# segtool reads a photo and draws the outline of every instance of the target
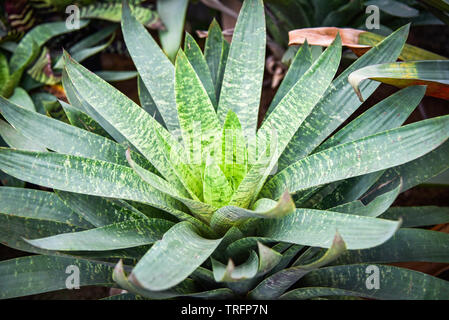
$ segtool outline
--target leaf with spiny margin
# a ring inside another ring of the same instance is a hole
[[[223,122],[229,109],[233,110],[237,115],[239,119],[246,137],[254,137],[257,127],[258,114],[264,69],[266,39],[264,9],[262,0],[246,0],[243,4],[235,27],[224,74],[218,109],[217,112],[220,120]],[[251,39],[251,45],[248,45],[248,39]]]
[[[176,60],[175,67],[175,91],[179,122],[180,123],[184,144],[190,155],[193,152],[198,152],[196,144],[200,144],[201,148],[200,152],[201,158],[201,163],[205,162],[207,156],[210,152],[209,149],[219,134],[219,130],[220,124],[212,103],[203,85],[199,76],[183,51],[179,50]]]
[[[360,100],[364,100],[359,88],[361,82],[367,79],[371,79],[401,88],[416,85],[427,85],[426,95],[449,100],[449,61],[445,60],[436,60],[434,61],[396,62],[392,63],[387,63],[368,66],[357,70],[351,73],[348,78],[349,83],[351,84]]]
[[[136,210],[131,210],[115,203],[107,199],[91,195],[68,192],[65,191],[55,190],[57,195],[65,205],[73,210],[96,227],[101,227],[115,223],[125,222],[126,221],[140,219],[146,219],[146,216],[142,213]]]
[[[192,36],[187,32],[185,36],[184,47],[184,51],[187,58],[200,80],[210,99],[215,109],[217,108],[217,104],[214,85],[212,81],[212,76],[204,56],[200,48]]]
[[[349,251],[342,255],[334,264],[378,263],[409,262],[411,261],[443,263],[449,263],[449,234],[428,230],[418,229],[400,228],[392,238],[385,243],[377,247],[364,250]]]
[[[74,61],[65,53],[66,71],[72,83],[79,94],[97,112],[118,131],[151,162],[156,169],[169,181],[178,187],[182,187],[179,179],[170,164],[165,158],[170,152],[165,145],[161,144],[159,140],[161,136],[172,147],[176,147],[179,151],[183,149],[167,131],[144,110],[119,91]]]
[[[8,187],[0,187],[0,202],[2,205],[0,209],[0,213],[11,214],[23,217],[27,217],[45,220],[50,220],[64,223],[83,228],[90,228],[93,226],[80,215],[65,205],[58,197],[55,193],[31,189]]]
[[[47,151],[45,147],[38,142],[30,139],[26,137],[12,126],[6,122],[0,119],[0,136],[11,148],[27,150],[34,151],[43,151],[43,152]]]
[[[205,42],[204,52],[204,56],[208,66],[212,81],[216,90],[217,86],[220,68],[220,63],[223,45],[224,38],[222,34],[222,30],[217,22],[214,17],[208,29],[208,35]],[[218,95],[216,97],[218,100]]]
[[[270,198],[278,198],[287,187],[290,193],[327,183],[373,172],[396,166],[418,158],[438,147],[449,138],[449,116],[443,116],[425,120],[394,129],[385,131],[368,137],[336,146],[311,155],[293,164],[274,176],[265,186],[260,195]]]
[[[189,222],[180,222],[169,230],[160,241],[156,242],[143,258],[137,263],[130,276],[130,281],[135,284],[146,289],[158,291],[167,289],[182,282],[186,278],[210,256],[221,241],[221,239],[213,240],[200,237],[196,232],[195,228]]]
[[[155,120],[159,122],[165,129],[167,127],[166,126],[161,114],[157,108],[156,104],[151,96],[151,95],[143,82],[142,78],[140,76],[137,78],[138,86],[138,94],[140,103],[142,108],[148,113],[155,118]]]
[[[2,261],[0,263],[0,282],[2,285],[0,288],[0,299],[5,299],[65,289],[67,288],[67,275],[66,270],[74,270],[67,267],[71,266],[78,267],[81,275],[79,286],[90,286],[94,285],[101,286],[110,286],[114,284],[112,277],[113,268],[104,263],[101,263],[79,259],[64,257],[37,255],[39,256],[31,256]]]
[[[271,102],[265,117],[267,117],[275,108],[291,89],[296,84],[312,65],[312,57],[310,49],[306,41],[300,48],[297,52],[285,76],[276,92],[275,96]]]
[[[280,156],[295,133],[319,101],[331,83],[340,63],[341,53],[341,40],[338,35],[332,45],[322,54],[296,83],[291,88],[284,96],[266,119],[257,133],[258,138],[266,134],[267,130],[275,130],[277,135],[277,148],[278,156]]]
[[[277,203],[269,199],[259,199],[254,206],[254,210],[246,209],[234,206],[225,206],[218,209],[212,216],[210,223],[211,227],[221,233],[223,233],[236,224],[244,220],[251,218],[272,219],[281,218],[295,211],[295,205],[289,193],[286,190]],[[269,207],[261,205],[267,201],[271,202],[270,203]]]
[[[112,140],[112,138],[99,124],[83,111],[61,100],[58,100],[66,115],[69,121],[72,125],[77,127],[102,136]]]
[[[309,154],[347,119],[361,104],[347,80],[350,73],[365,66],[379,63],[396,61],[403,47],[408,35],[409,26],[403,26],[357,60],[334,80],[312,112],[306,119],[298,130],[281,156],[278,164],[280,170]],[[363,84],[362,92],[367,98],[380,85],[371,81]]]
[[[402,184],[398,178],[391,186],[392,190],[380,195],[365,205],[360,200],[356,200],[343,204],[337,206],[329,209],[331,211],[349,214],[353,214],[363,216],[374,217],[378,217],[388,209],[393,203],[401,191]]]
[[[329,211],[310,209],[298,209],[294,212],[280,219],[259,219],[257,230],[257,235],[272,240],[324,248],[329,248],[336,231],[344,238],[347,248],[351,250],[355,249],[370,248],[381,244],[391,238],[399,227],[400,222],[393,221],[375,218],[352,215]]]
[[[126,147],[104,137],[76,127],[67,124],[61,121],[48,117],[13,104],[0,96],[0,111],[7,120],[12,125],[22,134],[33,141],[37,141],[49,149],[61,153],[68,154],[106,161],[122,165],[128,165],[125,157]],[[134,152],[134,154],[138,162],[147,168],[154,170],[151,165],[145,158]]]
[[[270,276],[264,280],[254,289],[249,293],[249,297],[256,299],[273,299],[277,298],[302,277],[312,270],[319,268],[333,261],[346,251],[346,246],[344,241],[338,232],[336,232],[332,245],[325,253],[322,257],[306,265],[300,265],[291,267],[278,272]]]
[[[176,111],[176,105],[174,88],[175,74],[175,70],[173,65],[160,48],[145,28],[135,18],[131,13],[129,6],[126,2],[123,4],[122,17],[122,31],[127,48],[143,82],[150,93],[169,131],[175,134],[179,129],[179,123]]]
[[[197,218],[205,222],[209,222],[210,217],[216,208],[206,203],[194,199],[188,198],[188,193],[181,193],[173,188],[167,181],[160,177],[146,170],[134,162],[127,151],[127,157],[128,161],[131,166],[140,177],[146,182],[154,188],[168,195],[173,198],[178,200],[185,204],[192,212]]]
[[[381,188],[385,183],[397,177],[401,178],[403,182],[403,192],[430,179],[431,178],[443,172],[449,168],[449,140],[434,150],[419,158],[401,165],[386,170],[382,177],[369,189],[363,197],[368,201],[377,196],[382,191]],[[442,135],[446,132],[442,131]]]
[[[402,219],[402,227],[405,228],[415,227],[430,226],[440,224],[449,223],[449,207],[425,206],[419,207],[391,207],[379,217],[383,219],[394,220]]]
[[[219,208],[227,204],[230,200],[233,193],[233,190],[229,182],[217,163],[215,161],[212,156],[209,156],[206,161],[204,172],[203,183],[203,197],[205,202],[211,205],[216,208]]]
[[[32,245],[46,250],[69,251],[101,251],[121,249],[151,244],[161,239],[165,232],[173,226],[173,223],[162,219],[139,219],[137,220],[126,221],[80,232],[68,233],[60,234],[44,238],[29,240],[26,241]]]
[[[348,265],[327,267],[312,271],[300,280],[299,287],[306,287],[313,286],[337,288],[357,292],[358,296],[377,299],[390,299],[422,300],[426,299],[430,300],[445,299],[449,296],[449,282],[423,273],[407,269],[392,266],[382,265],[373,265],[379,269],[378,275],[381,280],[381,284],[378,289],[373,290],[366,286],[366,282],[359,279],[366,279],[367,275],[366,271],[370,264],[355,264],[353,265]],[[423,290],[423,288],[428,288],[428,290]]]
[[[237,115],[231,110],[229,110],[223,126],[222,136],[222,160],[221,167],[223,172],[230,183],[233,190],[236,190],[247,173],[248,157],[245,138]]]

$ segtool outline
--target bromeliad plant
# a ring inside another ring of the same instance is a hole
[[[122,29],[128,49],[140,74],[140,107],[107,83],[65,55],[63,82],[70,104],[63,103],[70,125],[23,108],[1,97],[0,111],[10,125],[7,137],[11,148],[0,148],[0,169],[20,179],[55,191],[1,187],[0,241],[10,247],[39,254],[0,262],[0,297],[8,298],[66,288],[67,266],[77,266],[80,270],[80,285],[118,286],[129,292],[109,298],[116,299],[193,297],[202,298],[248,297],[254,299],[302,299],[329,296],[349,296],[385,299],[444,299],[449,297],[449,282],[422,273],[384,264],[403,261],[449,262],[449,235],[413,227],[449,222],[449,210],[435,207],[389,208],[399,193],[447,169],[449,165],[449,116],[439,117],[401,126],[423,97],[426,88],[419,86],[406,88],[382,101],[336,132],[332,134],[361,104],[347,80],[349,73],[365,66],[396,61],[408,35],[408,27],[401,28],[364,55],[334,80],[341,56],[341,42],[339,38],[313,63],[307,44],[299,50],[260,127],[257,123],[265,55],[265,20],[262,0],[245,0],[229,47],[215,21],[211,26],[203,54],[191,36],[186,35],[184,51],[179,50],[174,66],[124,3]],[[368,97],[379,84],[365,80],[360,86],[363,96]],[[380,287],[367,281],[368,272],[378,272]]]

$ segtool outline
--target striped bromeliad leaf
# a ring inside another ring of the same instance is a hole
[[[295,56],[260,128],[257,123],[265,53],[265,20],[262,0],[245,0],[230,45],[224,40],[217,22],[211,22],[204,55],[192,36],[186,35],[185,47],[176,54],[174,65],[124,3],[122,11],[122,28],[126,43],[139,73],[139,106],[95,74],[90,72],[65,53],[62,79],[69,103],[61,102],[69,123],[38,113],[36,107],[19,88],[11,100],[0,98],[0,135],[10,148],[0,147],[0,170],[23,181],[51,189],[47,191],[24,188],[0,187],[0,241],[14,248],[39,255],[0,262],[0,278],[7,286],[0,286],[0,298],[8,298],[61,289],[68,264],[78,266],[84,275],[81,285],[118,286],[129,292],[108,299],[217,298],[303,299],[324,296],[352,296],[385,299],[401,297],[447,299],[448,282],[413,271],[382,265],[391,262],[411,261],[449,262],[447,235],[415,228],[449,221],[447,207],[390,208],[399,193],[448,169],[449,116],[438,117],[402,126],[424,95],[424,85],[406,88],[382,101],[342,128],[333,133],[361,104],[346,77],[360,68],[396,60],[404,46],[408,27],[401,28],[365,54],[334,80],[340,62],[342,39],[337,36],[314,62],[308,45],[304,45]],[[366,289],[366,268],[373,262],[385,283],[376,294]],[[377,82],[365,81],[360,89],[366,97],[376,89]]]
[[[443,60],[435,61],[421,61],[413,62],[391,63],[369,66],[358,70],[352,73],[349,77],[349,81],[354,88],[361,101],[364,101],[359,89],[359,84],[366,79],[371,79],[402,88],[415,85],[426,85],[427,89],[426,94],[438,98],[449,100],[449,61]]]
[[[306,40],[311,45],[328,46],[336,36],[336,34],[341,34],[343,45],[350,48],[355,53],[360,56],[365,53],[374,46],[375,46],[386,37],[363,30],[348,28],[324,27],[318,28],[309,28],[293,30],[289,32],[289,45],[295,45],[304,43]],[[444,57],[412,45],[406,44],[403,48],[399,58],[404,61],[425,60],[437,60],[448,59]]]

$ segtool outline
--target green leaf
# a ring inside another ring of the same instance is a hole
[[[352,215],[328,211],[309,209],[296,209],[295,212],[279,219],[260,219],[257,231],[257,235],[273,240],[280,241],[303,245],[325,248],[331,247],[332,240],[337,230],[341,236],[345,241],[347,248],[351,250],[373,247],[381,244],[391,238],[398,228],[401,223],[392,221],[375,218]]]
[[[36,109],[32,99],[31,98],[25,90],[19,87],[17,87],[16,89],[15,87],[13,94],[9,99],[12,102],[17,105],[21,106],[26,109],[32,111],[36,111]]]
[[[221,167],[223,172],[230,183],[233,190],[236,190],[247,173],[248,157],[245,138],[243,134],[241,126],[237,116],[232,110],[229,110],[223,126],[222,137],[222,160]]]
[[[122,13],[122,30],[125,42],[134,63],[146,87],[150,93],[157,106],[157,107],[163,118],[168,130],[175,133],[179,128],[179,122],[177,117],[174,87],[175,72],[174,67],[145,28],[132,16],[128,5],[124,2]],[[171,11],[172,16],[179,20],[179,15],[173,15]],[[164,4],[172,1],[163,1]],[[163,14],[160,18],[164,19]]]
[[[139,75],[138,80],[138,90],[139,100],[142,108],[149,114],[154,117],[156,121],[160,123],[165,129],[166,127],[165,123],[151,95],[143,82],[142,78]]]
[[[204,171],[203,184],[203,196],[205,202],[211,204],[214,208],[219,208],[227,204],[230,200],[233,193],[233,190],[227,179],[225,175],[217,164],[212,157],[208,157],[206,163]]]
[[[114,269],[113,278],[122,288],[130,292],[138,293],[140,295],[152,299],[167,299],[177,297],[193,297],[211,299],[224,299],[234,296],[231,290],[223,288],[208,291],[198,292],[196,291],[196,287],[191,279],[186,279],[178,285],[167,290],[161,291],[151,291],[140,287],[132,283],[125,274],[122,261],[119,262]]]
[[[195,200],[188,198],[188,194],[179,191],[173,188],[167,181],[160,177],[144,169],[137,164],[128,155],[128,161],[137,174],[146,182],[152,187],[168,195],[173,198],[178,200],[184,203],[192,212],[196,216],[201,220],[205,222],[208,222],[212,213],[216,210],[216,208],[206,203]]]
[[[416,229],[400,228],[392,238],[383,244],[377,247],[364,250],[358,250],[347,252],[336,261],[335,264],[377,263],[407,262],[412,261],[432,262],[449,263],[449,235],[445,233],[420,229]]]
[[[134,71],[108,71],[104,70],[106,71],[99,71],[95,72],[95,74],[104,80],[108,82],[122,81],[132,79],[138,76],[138,72]]]
[[[406,228],[415,227],[430,226],[449,222],[449,207],[425,206],[422,207],[393,207],[389,208],[386,212],[381,215],[380,218],[391,220],[395,220],[402,219],[402,227]]]
[[[170,159],[170,147],[174,148],[178,151],[182,150],[173,137],[156,121],[146,112],[127,97],[110,85],[99,78],[83,67],[72,60],[66,55],[65,57],[66,69],[71,81],[78,92],[95,110],[102,118],[108,122],[143,154],[164,177],[176,186],[182,187],[178,177],[168,161],[164,157]],[[165,145],[160,141],[161,137],[166,140]]]
[[[259,137],[265,135],[267,130],[274,129],[277,135],[278,145],[278,155],[281,155],[284,150],[295,133],[319,101],[329,86],[338,68],[341,56],[341,38],[338,36],[333,43],[291,88],[280,101],[264,122],[256,135]]]
[[[84,228],[92,228],[91,224],[85,220],[78,214],[65,205],[57,196],[57,195],[51,192],[42,191],[31,189],[4,187],[0,187],[0,201],[2,204],[0,212],[5,214],[9,214],[22,217],[27,217],[35,219],[50,220]]]
[[[237,115],[239,119],[246,137],[254,137],[257,126],[258,114],[264,69],[265,47],[266,42],[265,21],[263,5],[262,0],[246,0],[243,4],[234,30],[232,42],[226,64],[223,81],[217,113],[221,121],[223,122],[229,109],[234,111]],[[250,38],[252,44],[247,43]]]
[[[288,268],[278,272],[270,276],[263,281],[254,289],[249,293],[249,297],[256,299],[273,299],[277,298],[285,292],[290,287],[310,271],[330,263],[341,255],[346,249],[345,242],[337,232],[335,235],[332,245],[322,257],[306,265],[299,265]]]
[[[73,273],[73,266],[79,268],[80,276],[80,286],[87,286],[91,285],[104,286],[108,286],[113,285],[112,274],[113,268],[104,264],[83,260],[65,257],[47,256],[40,255],[36,256],[23,257],[0,262],[0,281],[2,285],[0,288],[0,298],[5,299],[65,289],[68,277]]]
[[[126,221],[147,218],[144,214],[139,211],[131,209],[107,199],[89,195],[60,191],[56,191],[58,196],[66,206],[72,209],[93,225],[97,227],[101,227],[115,223],[125,222]]]
[[[368,277],[373,274],[372,269],[368,269],[369,264],[357,264],[353,265],[339,266],[328,267],[313,271],[300,280],[299,286],[330,287],[357,292],[358,296],[377,299],[410,300],[426,300],[447,299],[449,292],[449,282],[420,272],[405,269],[392,266],[380,265],[375,265],[379,270],[378,274],[380,282],[379,288],[374,290],[368,288],[366,284],[369,280]]]
[[[205,42],[204,55],[206,61],[208,66],[212,81],[216,91],[217,89],[218,80],[220,69],[221,56],[222,54],[224,37],[223,37],[221,28],[217,22],[214,17],[211,23],[208,30],[208,35]],[[216,95],[217,101],[219,96]]]
[[[374,172],[396,166],[418,158],[433,150],[443,143],[449,137],[449,117],[442,116],[422,121],[360,139],[327,149],[298,161],[274,176],[265,186],[260,195],[270,198],[277,198],[287,188],[292,192],[339,180]],[[321,175],[323,171],[327,173],[325,176]]]
[[[403,182],[403,192],[426,181],[435,176],[443,172],[449,168],[449,141],[447,141],[434,150],[423,156],[414,160],[387,170],[380,179],[377,180],[376,184],[371,187],[371,189],[366,192],[365,199],[368,201],[377,196],[379,192],[381,192],[381,186],[387,182],[400,177]]]
[[[362,216],[374,217],[378,217],[388,209],[393,203],[399,194],[401,190],[402,185],[398,179],[393,184],[393,190],[385,192],[385,193],[377,197],[366,205],[362,203],[362,201],[357,200],[340,205],[336,206],[328,210],[332,211],[350,214],[354,214]]]
[[[379,64],[365,67],[351,73],[348,78],[349,83],[352,85],[360,100],[363,101],[363,98],[359,88],[360,83],[367,79],[371,79],[402,88],[414,85],[427,85],[426,94],[435,97],[449,100],[449,61],[445,60],[436,60],[434,61],[400,62]]]
[[[97,134],[112,140],[110,136],[99,124],[88,115],[84,112],[73,106],[60,100],[57,102],[59,102],[63,109],[69,121],[72,125],[77,127]]]
[[[174,223],[160,219],[140,219],[138,220],[126,221],[84,231],[72,233],[68,233],[26,241],[32,245],[44,249],[50,250],[67,251],[103,251],[127,248],[151,244],[161,239],[164,234]]]
[[[168,212],[176,214],[179,205],[173,200],[164,195],[141,180],[131,168],[103,161],[62,154],[32,152],[0,148],[0,168],[5,172],[22,180],[39,185],[70,192],[81,193],[112,198],[118,198],[137,201],[149,204]]]
[[[295,85],[312,65],[312,58],[310,49],[306,41],[296,53],[292,63],[289,68],[274,97],[270,104],[269,108],[266,115],[267,116],[274,110],[279,103],[286,95]]]
[[[10,74],[9,72],[9,68],[8,61],[5,55],[1,53],[0,54],[0,88],[1,88],[5,85],[8,80]]]
[[[318,287],[307,287],[295,289],[286,293],[279,297],[279,299],[284,300],[298,300],[311,299],[319,297],[326,297],[331,296],[329,297],[344,296],[353,296],[357,297],[359,296],[358,292],[334,288]]]
[[[26,109],[11,103],[2,97],[0,97],[0,111],[5,118],[22,134],[33,141],[42,141],[38,144],[44,145],[47,148],[57,152],[106,161],[122,165],[127,165],[126,156],[126,147],[116,143],[111,140],[67,124],[65,123]],[[150,167],[145,159],[134,152],[137,161],[149,169]]]
[[[165,30],[159,30],[159,37],[164,51],[173,62],[181,43],[186,13],[188,4],[188,0],[165,0],[157,3],[157,11],[165,26]]]
[[[222,239],[211,240],[200,237],[196,232],[190,223],[182,222],[177,224],[173,227],[164,235],[163,239],[155,243],[145,256],[141,259],[133,270],[130,277],[132,283],[149,290],[162,290],[167,289],[179,283],[186,278],[209,257],[219,244]]]
[[[196,145],[201,143],[201,147],[200,154],[202,159],[201,163],[193,162],[200,165],[210,152],[208,147],[217,139],[216,137],[219,133],[220,124],[212,103],[205,88],[202,84],[200,76],[195,73],[195,70],[182,50],[179,50],[176,60],[175,73],[175,90],[178,115],[184,142],[189,155],[193,152],[198,152]],[[195,161],[195,158],[190,161]]]
[[[34,151],[47,151],[46,148],[39,143],[27,138],[13,127],[4,121],[0,119],[0,135],[3,140],[12,148],[19,149]]]
[[[243,263],[237,266],[235,266],[232,260],[229,260],[228,264],[224,265],[217,261],[212,258],[212,264],[214,276],[216,282],[238,282],[243,281],[254,278],[257,275],[259,266],[259,258],[256,252],[251,251],[248,259]]]
[[[401,90],[386,98],[372,107],[352,121],[347,125],[341,129],[317,148],[313,151],[315,153],[340,144],[352,141],[387,130],[401,126],[405,122],[424,96],[426,88],[425,86],[413,86]]]
[[[200,48],[192,36],[188,33],[186,33],[184,44],[184,51],[187,58],[191,65],[195,71],[208,95],[215,109],[217,108],[217,103],[216,99],[214,83],[212,81],[212,77],[207,63]]]
[[[268,199],[260,199],[255,203],[254,208],[256,210],[249,210],[234,206],[226,206],[219,209],[213,214],[210,223],[211,227],[222,233],[237,223],[250,218],[274,219],[283,217],[295,211],[295,204],[287,191],[281,197],[277,203]],[[271,202],[269,208],[263,207],[263,202]]]
[[[393,16],[405,18],[410,18],[415,17],[419,15],[419,10],[409,6],[401,2],[393,0],[371,0],[366,2],[365,1],[365,5],[375,5],[380,8],[384,12]]]
[[[297,131],[279,160],[279,169],[281,170],[296,161],[308,155],[345,121],[361,104],[347,80],[350,73],[367,65],[396,61],[407,38],[409,27],[406,26],[399,29],[371,50],[358,59],[335,79],[329,87],[320,101],[315,107],[312,112]],[[367,98],[378,87],[377,83],[368,82],[363,84],[362,91]],[[334,106],[342,106],[337,108]]]
[[[11,74],[27,65],[34,55],[33,47],[37,45],[37,50],[47,41],[56,36],[73,31],[74,30],[66,28],[66,21],[62,22],[53,22],[41,24],[35,27],[25,35],[18,45],[11,58],[9,66]],[[80,20],[80,28],[85,27],[89,22],[85,20]]]
[[[82,6],[80,9],[79,15],[81,19],[98,19],[110,21],[115,22],[120,22],[122,15],[122,5],[119,0],[115,3],[94,3],[86,6]],[[133,14],[139,22],[150,28],[159,29],[162,25],[157,12],[153,11],[146,7],[131,4],[131,9]]]
[[[69,101],[72,106],[87,114],[92,120],[96,122],[115,140],[119,143],[122,143],[131,145],[121,133],[95,111],[95,109],[82,97],[80,95],[74,87],[72,82],[69,78],[65,69],[64,69],[62,73],[62,81],[65,92],[67,97]]]

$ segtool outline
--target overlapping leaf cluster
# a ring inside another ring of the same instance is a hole
[[[191,36],[186,35],[184,50],[179,50],[174,66],[125,4],[123,10],[122,28],[127,47],[140,75],[138,82],[141,107],[66,55],[63,83],[70,104],[61,102],[71,125],[28,110],[2,98],[0,102],[0,112],[8,123],[8,148],[0,148],[0,169],[17,178],[55,191],[0,187],[0,242],[37,255],[0,262],[0,297],[7,298],[65,288],[67,265],[77,265],[81,271],[81,285],[119,286],[129,292],[110,299],[195,297],[200,298],[225,298],[244,296],[255,299],[302,299],[327,296],[348,296],[377,298],[436,299],[449,297],[449,282],[417,272],[382,264],[403,261],[449,262],[449,235],[412,227],[449,222],[448,208],[389,208],[398,194],[447,169],[449,165],[449,116],[439,117],[401,126],[424,96],[425,88],[420,86],[403,89],[380,102],[338,131],[333,133],[361,104],[348,81],[349,74],[364,66],[396,61],[408,36],[408,27],[401,28],[364,55],[335,79],[341,55],[341,42],[339,38],[314,62],[307,44],[299,50],[260,127],[257,122],[264,67],[265,43],[265,21],[262,0],[245,0],[230,45],[223,38],[217,22],[211,25],[203,54]],[[382,284],[378,290],[369,290],[366,284],[366,266],[376,264]],[[359,86],[363,96],[368,97],[378,86],[377,82],[365,81]],[[200,152],[191,152],[190,141],[200,141]],[[198,161],[190,161],[190,152]]]

